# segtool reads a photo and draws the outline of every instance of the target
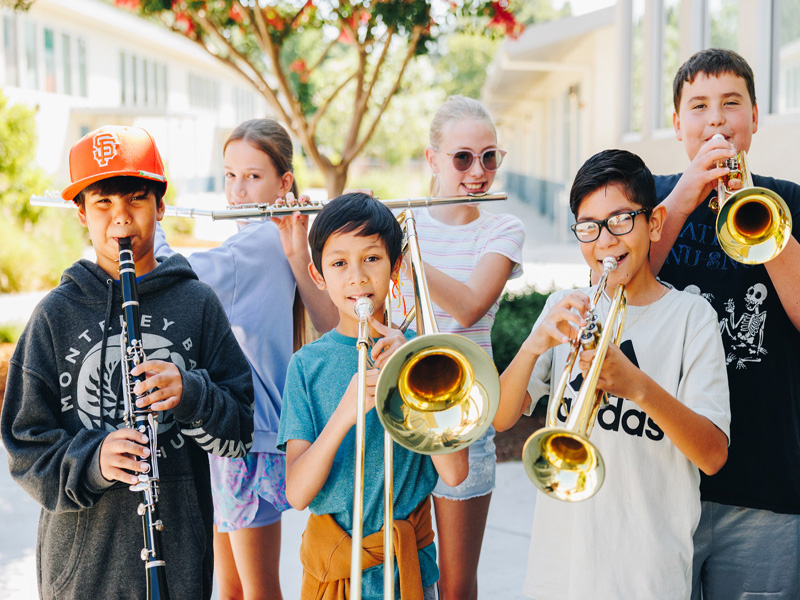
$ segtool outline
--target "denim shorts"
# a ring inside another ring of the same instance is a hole
[[[460,484],[454,487],[448,486],[440,478],[433,492],[434,496],[451,500],[466,500],[486,495],[492,492],[495,486],[496,466],[496,457],[494,439],[496,430],[490,426],[483,436],[469,446],[469,472],[467,478]]]

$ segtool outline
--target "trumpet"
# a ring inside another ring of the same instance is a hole
[[[538,488],[553,498],[571,502],[584,500],[594,495],[601,488],[605,474],[605,466],[600,451],[588,440],[600,408],[609,404],[605,392],[597,390],[599,376],[610,343],[619,344],[626,315],[627,298],[624,286],[617,287],[605,322],[601,327],[596,309],[599,300],[605,289],[608,276],[618,265],[613,257],[606,257],[603,262],[603,272],[591,301],[588,322],[571,342],[567,361],[555,392],[548,405],[547,425],[530,436],[523,448],[522,459],[528,476]],[[564,404],[564,394],[580,350],[593,348],[596,353],[577,396],[569,410],[564,428],[558,425],[558,412]]]
[[[271,204],[263,203],[245,204],[227,207],[219,210],[166,205],[165,215],[169,216],[189,218],[209,218],[213,220],[242,220],[289,216],[296,212],[306,215],[315,214],[323,208],[326,203],[317,201],[306,203],[295,201],[291,203],[277,202]],[[476,202],[503,201],[507,199],[507,193],[500,192],[491,194],[446,197],[425,197],[378,200],[392,210]],[[33,195],[30,199],[30,205],[63,208],[75,208],[75,203],[63,200],[58,191],[50,191],[42,195]]]
[[[744,264],[762,264],[776,257],[788,243],[792,228],[792,217],[786,202],[776,193],[766,188],[754,186],[745,151],[741,150],[735,156],[719,163],[719,166],[729,167],[731,173],[718,180],[717,197],[710,200],[709,207],[717,214],[716,227],[717,238],[724,252],[734,260]],[[741,180],[742,188],[735,192],[730,190],[729,184],[731,180]],[[715,138],[722,138],[721,134],[715,134]]]

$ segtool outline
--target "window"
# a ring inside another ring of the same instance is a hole
[[[643,95],[644,87],[643,83],[644,73],[644,34],[645,0],[632,0],[631,45],[630,51],[631,63],[629,86],[630,84],[630,113],[628,127],[628,132],[641,132],[643,128]]]
[[[87,76],[86,53],[86,46],[85,42],[82,38],[78,38],[77,42],[78,60],[78,91],[80,96],[87,97]]]
[[[4,15],[3,20],[3,43],[5,62],[5,84],[13,86],[19,86],[18,56],[17,47],[16,19],[13,14],[11,15]]]
[[[37,33],[35,24],[31,23],[26,23],[26,37],[25,41],[26,53],[26,86],[35,89],[39,89],[39,79],[38,62],[36,38]]]
[[[138,62],[136,57],[132,55],[131,60],[131,70],[132,92],[132,104],[137,105],[139,100],[138,87]]]
[[[661,64],[662,78],[662,110],[663,118],[661,122],[661,127],[668,128],[672,126],[672,116],[674,111],[673,96],[673,81],[676,73],[681,64],[680,57],[680,0],[663,0],[662,29],[662,40],[663,52]]]
[[[70,95],[73,93],[72,84],[72,72],[71,49],[71,37],[67,34],[62,34],[61,55],[62,53],[63,83],[63,92]]]
[[[127,103],[127,81],[126,60],[126,56],[124,52],[120,52],[120,59],[120,102],[124,107]]]
[[[142,69],[143,91],[143,104],[146,106],[150,104],[150,100],[149,87],[150,82],[148,68],[148,61],[142,59]]]
[[[209,78],[196,75],[190,73],[188,81],[189,105],[201,108],[214,109],[218,108],[220,103],[220,88],[219,83]]]
[[[45,70],[44,89],[48,92],[56,92],[55,50],[54,43],[54,32],[50,29],[46,28],[44,31],[44,62]]]
[[[739,0],[708,0],[707,8],[706,33],[706,42],[705,47],[718,47],[738,51],[739,17]]]
[[[774,34],[776,38],[777,55],[774,59],[777,63],[777,89],[774,94],[777,99],[777,113],[800,112],[800,0],[780,0],[776,8]]]

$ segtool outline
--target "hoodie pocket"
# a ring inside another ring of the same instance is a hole
[[[39,525],[38,546],[38,556],[41,592],[44,598],[59,597],[62,590],[76,574],[76,567],[80,562],[82,553],[86,546],[85,542],[89,515],[87,510],[62,513],[56,514],[42,511]]]

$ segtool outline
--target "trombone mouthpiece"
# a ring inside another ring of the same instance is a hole
[[[603,267],[604,271],[612,271],[616,269],[617,263],[616,259],[611,256],[603,258]]]
[[[373,303],[371,299],[366,297],[361,297],[356,300],[354,307],[354,311],[360,320],[365,320],[373,313],[374,307]]]
[[[711,139],[714,140],[720,140],[718,139],[724,140],[724,136],[722,134],[716,133],[718,134],[714,134]]]

